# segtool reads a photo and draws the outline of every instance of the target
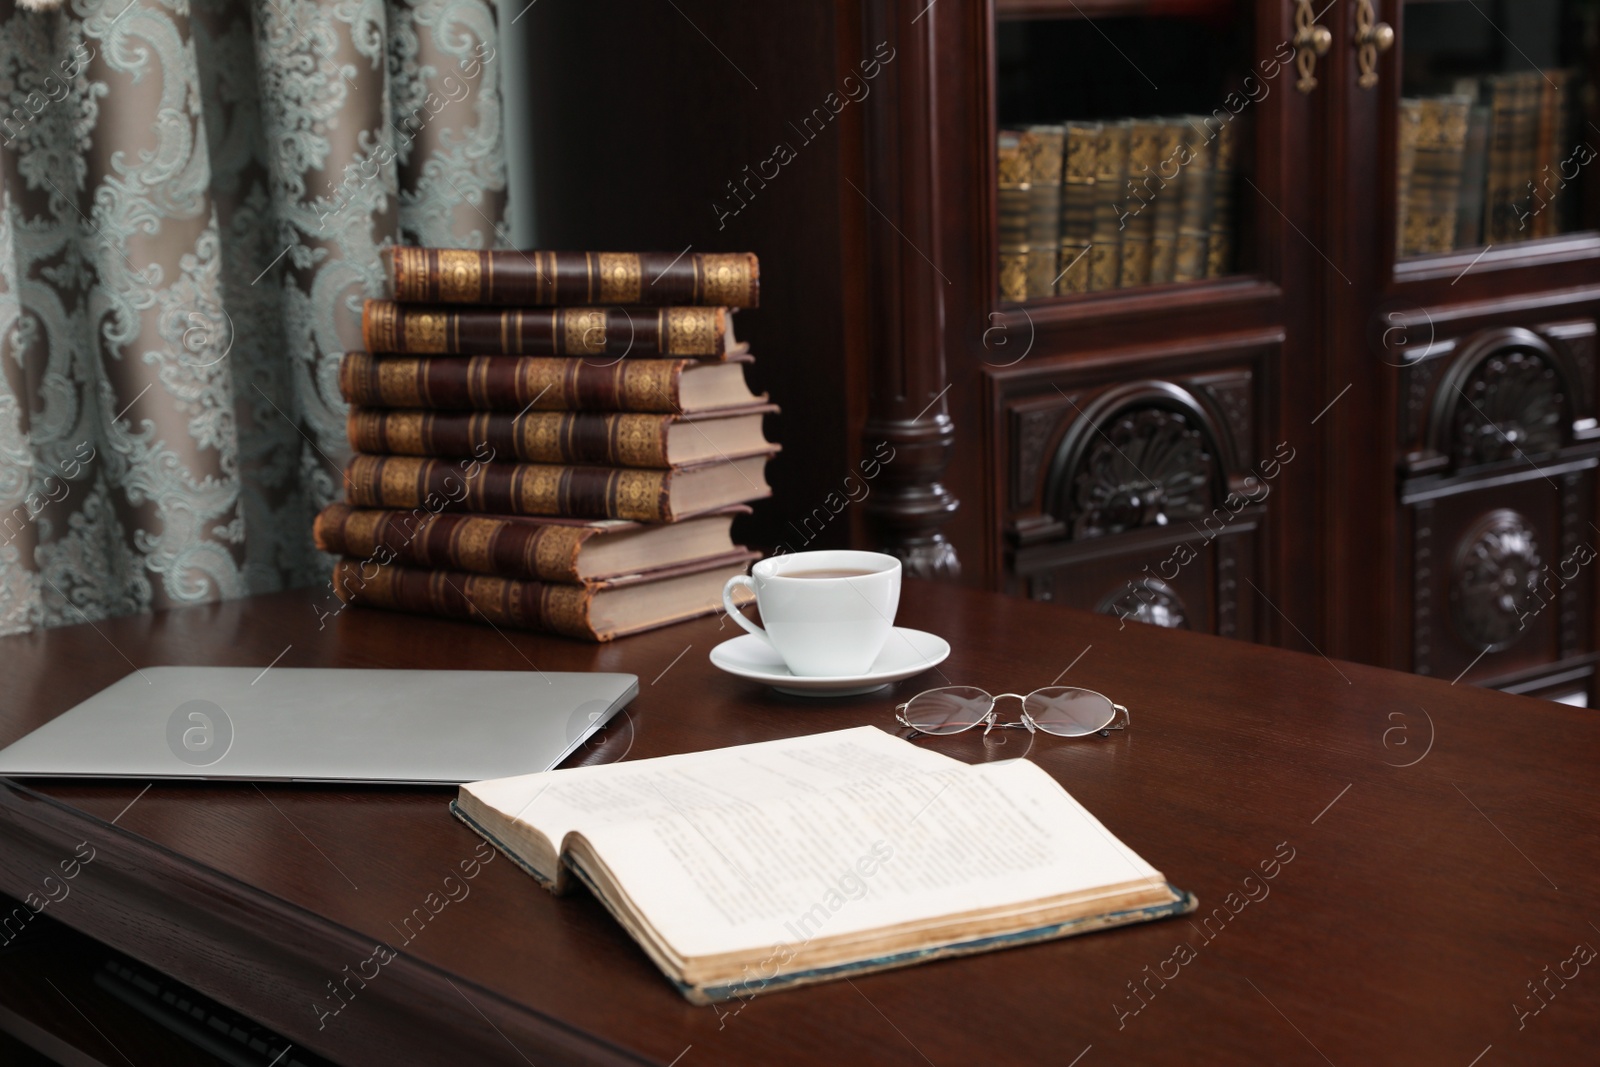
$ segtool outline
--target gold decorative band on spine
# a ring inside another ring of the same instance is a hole
[[[396,246],[383,249],[382,258],[389,282],[392,297],[397,300],[416,300],[425,299],[426,273],[427,267],[425,250],[419,248],[402,246]]]
[[[636,304],[640,301],[642,290],[642,274],[640,258],[637,254],[625,253],[598,253],[598,262],[600,289],[600,303]]]
[[[523,414],[518,420],[514,438],[517,457],[525,462],[546,463],[559,463],[565,460],[562,447],[563,430],[570,419],[564,414],[545,412]]]
[[[385,413],[382,417],[382,433],[387,452],[405,455],[424,455],[428,453],[426,427],[429,416],[423,412],[400,411]]]
[[[357,455],[352,459],[347,469],[346,476],[348,480],[351,503],[367,506],[373,506],[381,503],[378,497],[376,480],[380,461],[374,457]]]
[[[448,314],[443,312],[422,311],[413,309],[403,314],[404,351],[425,354],[443,354],[449,352],[448,337]]]
[[[450,564],[461,569],[482,573],[494,573],[492,550],[496,535],[503,525],[500,521],[480,518],[468,518],[455,525],[450,554]]]
[[[398,305],[390,301],[368,300],[363,303],[363,340],[369,352],[399,352],[397,321],[399,314]]]
[[[699,299],[703,304],[739,307],[755,307],[758,302],[758,270],[756,257],[748,254],[705,254],[700,259],[699,268],[701,272]]]
[[[465,579],[460,583],[464,597],[477,612],[497,623],[507,622],[504,604],[505,580],[481,576],[473,576]]]
[[[541,580],[563,582],[577,580],[576,558],[578,551],[588,532],[576,527],[546,526],[538,528],[530,543],[532,572]]]
[[[383,506],[414,506],[424,498],[427,492],[418,484],[424,474],[426,465],[422,461],[406,457],[387,457],[376,462],[380,464],[379,476],[380,480],[379,503]]]
[[[670,516],[664,514],[662,498],[665,481],[664,473],[657,471],[624,470],[615,472],[613,487],[615,496],[616,516],[621,519],[645,522],[661,522],[670,521]]]
[[[517,513],[531,515],[560,515],[561,487],[563,468],[556,466],[526,465],[516,471],[512,494]]]
[[[677,409],[677,383],[682,371],[682,365],[670,360],[646,360],[622,363],[625,373],[622,390],[625,407],[658,412],[669,412]]]
[[[588,638],[595,635],[589,621],[589,590],[582,586],[553,586],[541,591],[541,621],[554,632],[573,637]]]
[[[662,350],[663,354],[677,356],[719,356],[722,336],[721,322],[724,313],[722,308],[672,308],[665,311],[665,343]]]
[[[369,556],[376,552],[380,544],[379,531],[388,516],[383,512],[363,509],[351,511],[343,523],[342,537],[348,553]]]
[[[378,375],[378,392],[381,402],[387,405],[422,406],[423,402],[421,383],[423,362],[418,360],[376,360]]]
[[[605,353],[608,317],[604,309],[570,309],[558,313],[564,324],[563,345],[560,354],[569,355],[591,355]]]
[[[482,279],[485,254],[474,250],[454,249],[442,249],[437,251],[437,279],[439,299],[448,302],[481,302],[484,297]]]
[[[666,450],[665,446],[666,428],[665,421],[658,415],[622,414],[613,417],[610,436],[616,463],[623,466],[638,467],[662,467],[666,465]]]

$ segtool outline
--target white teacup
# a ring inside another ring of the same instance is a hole
[[[901,562],[893,556],[865,551],[831,550],[784,554],[756,562],[749,576],[739,575],[726,582],[723,597],[727,614],[752,634],[771,645],[795,676],[850,677],[865,674],[879,655],[893,627],[901,585]],[[733,603],[733,590],[742,586],[753,590],[765,629],[746,618]]]

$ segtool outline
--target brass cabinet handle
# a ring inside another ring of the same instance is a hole
[[[1296,50],[1296,64],[1299,75],[1296,86],[1303,93],[1310,93],[1319,83],[1314,75],[1317,58],[1327,54],[1332,44],[1332,35],[1329,29],[1316,23],[1311,0],[1296,0],[1295,33],[1292,42]]]
[[[1358,0],[1356,11],[1356,28],[1355,45],[1357,49],[1360,74],[1357,82],[1363,89],[1371,89],[1378,83],[1377,62],[1378,54],[1391,48],[1395,39],[1395,32],[1389,24],[1377,20],[1372,0]]]

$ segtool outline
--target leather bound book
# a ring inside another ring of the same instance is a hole
[[[664,523],[771,495],[764,473],[768,454],[672,470],[569,466],[357,454],[346,470],[346,501],[353,506],[591,519],[616,519],[653,523]]]
[[[1209,116],[1188,116],[1185,139],[1189,154],[1189,162],[1183,169],[1179,184],[1180,194],[1179,222],[1173,280],[1178,282],[1198,280],[1205,276],[1210,234],[1209,219],[1212,207],[1212,183],[1215,154],[1212,136],[1214,132],[1207,121],[1216,121]]]
[[[661,309],[594,308],[512,309],[414,305],[371,299],[364,302],[362,325],[364,345],[369,352],[428,355],[465,355],[498,354],[560,356],[654,356],[720,358],[746,350],[732,335],[732,316],[727,308],[678,307]]]
[[[1413,232],[1417,224],[1415,215],[1416,159],[1417,134],[1421,123],[1421,100],[1413,98],[1402,98],[1397,109],[1397,157],[1396,254],[1401,257],[1411,254],[1407,251],[1416,241]]]
[[[1029,299],[1052,296],[1055,292],[1054,284],[1058,270],[1054,253],[1059,246],[1063,152],[1063,126],[1030,126],[1023,134],[1024,150],[1029,156],[1028,232],[1027,241],[1029,250],[1026,269],[1026,294]]]
[[[1097,146],[1102,127],[1098,122],[1073,122],[1065,125],[1061,219],[1056,288],[1058,294],[1086,293],[1089,288],[1089,261],[1094,223]]]
[[[1028,242],[1029,205],[1031,197],[1030,158],[1024,147],[1022,131],[1004,130],[998,134],[998,222],[999,292],[1002,299],[1020,302],[1027,299],[1030,250]]]
[[[1483,238],[1486,243],[1516,240],[1518,218],[1513,205],[1518,196],[1516,181],[1516,113],[1518,105],[1518,89],[1515,75],[1503,74],[1488,79],[1487,88],[1491,112],[1488,157],[1488,171]]]
[[[1231,272],[1233,267],[1235,176],[1242,132],[1239,128],[1242,120],[1236,119],[1224,124],[1219,130],[1214,146],[1214,170],[1212,184],[1212,208],[1209,223],[1209,235],[1205,276],[1209,278],[1221,277]]]
[[[594,410],[692,414],[762,403],[767,396],[750,391],[744,375],[745,355],[725,362],[655,359],[626,359],[603,363],[559,357],[376,358],[366,352],[347,352],[340,364],[340,390],[345,401],[358,406],[519,412],[525,410]]]
[[[1154,204],[1154,230],[1152,244],[1150,279],[1152,284],[1173,282],[1175,274],[1178,234],[1182,205],[1181,201],[1187,125],[1183,118],[1162,119],[1162,136],[1159,153],[1158,178],[1163,184]]]
[[[315,519],[313,533],[319,551],[382,565],[395,563],[565,584],[582,584],[726,555],[737,550],[731,538],[732,520],[751,510],[742,504],[670,524],[651,525],[621,521],[524,518],[356,508],[338,502],[325,507]]]
[[[393,298],[402,302],[534,306],[698,306],[752,308],[759,305],[759,262],[752,253],[616,253],[446,249],[392,246],[381,251]]]
[[[1467,96],[1446,95],[1421,99],[1416,135],[1415,170],[1410,187],[1411,202],[1406,213],[1403,254],[1412,255],[1449,252],[1454,248],[1463,161],[1471,102]]]
[[[1089,291],[1105,291],[1117,288],[1120,278],[1124,184],[1127,171],[1129,135],[1132,122],[1126,121],[1105,123],[1097,140],[1094,221],[1089,258],[1090,270]]]
[[[486,444],[496,456],[525,462],[655,468],[678,467],[771,452],[774,446],[763,437],[762,417],[779,409],[771,404],[713,416],[531,411],[517,414],[352,408],[347,419],[348,442],[356,452],[471,458]]]
[[[1123,234],[1119,273],[1119,286],[1125,288],[1147,285],[1151,279],[1151,263],[1157,198],[1160,190],[1159,168],[1163,126],[1157,120],[1136,120],[1130,125],[1127,173],[1123,188]]]
[[[537,630],[585,640],[601,642],[712,613],[721,607],[723,585],[733,576],[743,573],[758,553],[740,549],[721,557],[585,585],[548,583],[454,571],[414,568],[343,558],[336,562],[333,574],[334,593],[346,603]]]

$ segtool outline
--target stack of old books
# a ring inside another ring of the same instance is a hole
[[[763,436],[763,416],[777,410],[745,382],[749,346],[734,340],[732,310],[758,304],[759,270],[755,255],[477,251],[405,247],[385,251],[393,300],[367,300],[363,313],[364,352],[346,353],[339,372],[354,456],[346,472],[346,503],[330,505],[315,520],[317,546],[336,555],[333,589],[346,602],[519,626],[599,641],[710,613],[720,605],[722,585],[757,555],[733,543],[730,526],[747,502],[770,495],[764,467],[777,448]]]

